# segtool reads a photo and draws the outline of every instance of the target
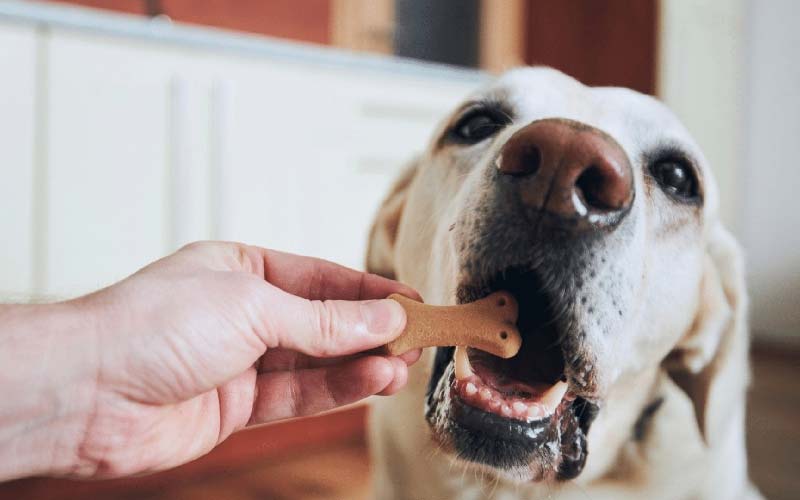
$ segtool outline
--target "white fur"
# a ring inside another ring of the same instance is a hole
[[[537,119],[556,117],[584,122],[609,134],[624,148],[634,166],[635,199],[628,232],[598,255],[610,260],[616,285],[611,289],[625,314],[610,309],[600,285],[612,278],[602,273],[586,285],[600,309],[601,320],[615,335],[590,331],[585,343],[597,356],[596,370],[604,404],[588,435],[588,462],[576,480],[559,483],[517,482],[506,473],[462,462],[437,447],[423,415],[425,389],[430,375],[432,350],[412,370],[407,390],[375,403],[369,428],[375,466],[375,498],[451,499],[494,498],[604,499],[759,498],[747,477],[744,438],[745,387],[748,381],[746,308],[739,248],[717,219],[718,193],[706,160],[686,130],[664,106],[652,98],[621,88],[589,88],[560,73],[546,68],[528,68],[511,71],[473,97],[489,96],[512,105],[516,120],[488,144],[438,149],[435,138],[417,163],[411,181],[391,194],[374,227],[368,264],[417,288],[428,303],[453,303],[458,271],[457,244],[470,238],[469,230],[451,231],[451,224],[478,205],[488,187],[481,173],[514,131]],[[640,160],[649,149],[668,143],[676,145],[696,159],[702,177],[704,204],[697,214],[677,205],[648,181]],[[645,440],[635,441],[630,436],[643,407],[657,395],[665,400],[651,421]],[[387,219],[399,217],[399,230],[389,238],[382,227]],[[454,118],[449,117],[437,133],[437,137]]]

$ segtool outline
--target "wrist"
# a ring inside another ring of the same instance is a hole
[[[0,480],[33,475],[56,475],[79,474],[83,467],[80,448],[93,411],[96,390],[97,356],[93,318],[85,313],[80,300],[51,304],[19,305],[0,306],[0,366],[4,367],[0,379],[0,390],[4,394],[0,409]]]

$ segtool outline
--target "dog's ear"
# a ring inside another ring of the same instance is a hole
[[[418,168],[419,160],[415,160],[406,167],[392,186],[389,193],[382,203],[370,230],[366,260],[366,271],[392,279],[396,279],[394,252],[397,235],[404,209],[409,187],[415,176]]]
[[[701,435],[708,445],[716,441],[715,436],[724,424],[735,416],[728,414],[737,405],[742,405],[749,376],[747,359],[748,333],[746,325],[747,306],[741,250],[735,240],[720,224],[716,224],[710,233],[701,285],[700,298],[696,315],[692,326],[665,361],[664,365],[671,378],[691,399]]]

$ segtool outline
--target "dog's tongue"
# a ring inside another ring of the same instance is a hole
[[[525,382],[509,378],[503,373],[479,361],[473,367],[465,347],[457,347],[454,354],[455,372],[455,384],[454,388],[464,402],[484,410],[506,417],[530,422],[552,415],[567,394],[568,384],[562,380],[552,384],[541,382]]]
[[[486,385],[505,395],[511,395],[527,399],[537,399],[546,392],[553,385],[541,382],[535,382],[529,383],[514,379],[509,377],[505,374],[495,371],[480,363],[472,364],[473,371]]]

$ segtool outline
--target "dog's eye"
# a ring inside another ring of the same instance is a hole
[[[667,193],[680,198],[687,199],[694,199],[698,197],[698,185],[693,168],[681,160],[668,159],[655,161],[650,167],[652,175]]]
[[[468,144],[475,144],[493,135],[509,123],[510,119],[506,114],[498,110],[487,109],[474,110],[468,113],[459,120],[453,128],[450,135],[455,141]]]

